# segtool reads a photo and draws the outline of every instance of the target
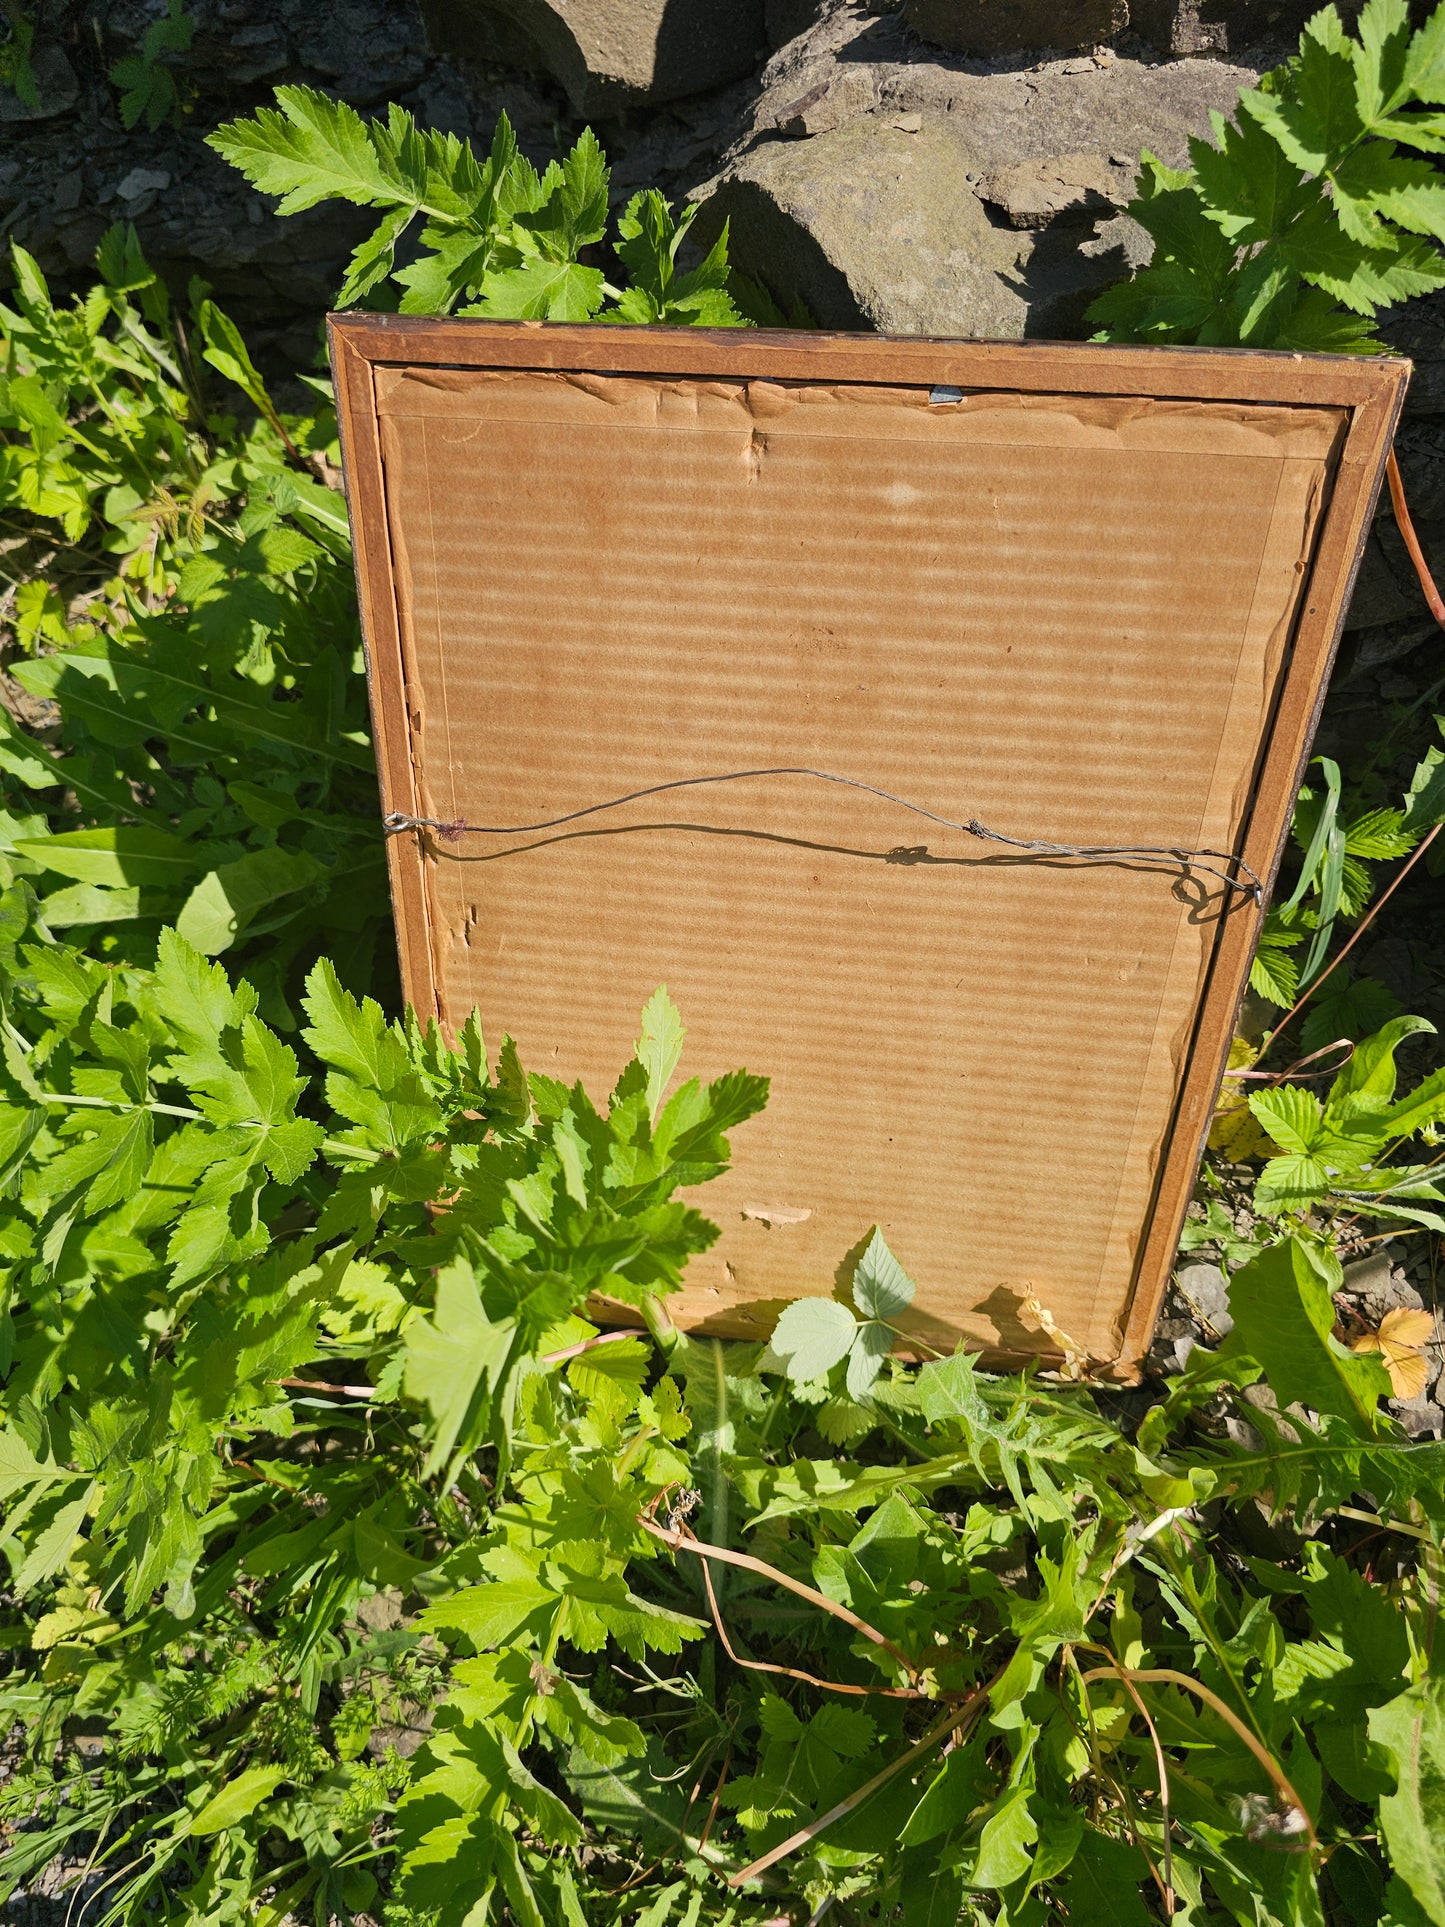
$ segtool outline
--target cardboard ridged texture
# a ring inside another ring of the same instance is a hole
[[[918,1285],[917,1334],[1011,1358],[1049,1346],[1021,1305],[1031,1294],[1100,1366],[1127,1376],[1146,1347],[1173,1259],[1262,915],[1248,878],[1273,878],[1408,374],[1408,363],[1251,353],[353,317],[330,323],[385,811],[446,824],[532,825],[659,784],[755,769],[822,769],[1017,840],[1222,853],[1095,860],[1020,850],[924,819],[871,792],[793,774],[670,790],[533,835],[395,833],[391,871],[406,996],[452,1031],[475,1006],[493,1043],[510,1031],[527,1066],[606,1092],[629,1053],[643,1002],[664,982],[689,1026],[684,1069],[705,1077],[744,1065],[772,1078],[768,1110],[734,1134],[732,1169],[697,1198],[723,1235],[690,1266],[673,1314],[695,1330],[762,1335],[784,1300],[836,1290],[846,1256],[876,1223]]]

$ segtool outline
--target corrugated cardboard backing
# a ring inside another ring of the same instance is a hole
[[[657,782],[760,765],[806,764],[854,777],[1015,837],[1082,843],[1238,847],[1346,410],[988,392],[938,407],[923,388],[377,367],[376,401],[420,814],[479,823],[533,823]],[[780,1300],[832,1290],[841,1259],[876,1222],[919,1286],[918,1306],[933,1337],[1035,1348],[1015,1312],[1031,1290],[1096,1358],[1114,1358],[1220,920],[1241,906],[1214,878],[1172,866],[1051,860],[1005,852],[847,789],[784,777],[660,797],[541,836],[414,840],[424,866],[432,965],[444,1025],[479,1007],[489,1039],[514,1034],[526,1065],[606,1092],[630,1051],[643,1001],[665,981],[689,1028],[683,1070],[707,1077],[744,1064],[773,1078],[767,1113],[734,1134],[734,1168],[697,1198],[723,1234],[688,1270],[681,1319],[735,1332]]]

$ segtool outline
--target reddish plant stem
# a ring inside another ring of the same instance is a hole
[[[739,1888],[818,1835],[858,1806],[887,1781],[929,1751],[947,1734],[964,1726],[976,1717],[1001,1672],[934,1723],[915,1744],[844,1800],[740,1871],[729,1876],[727,1885]]]
[[[359,1384],[351,1385],[316,1381],[300,1377],[285,1377],[268,1382],[282,1387],[300,1389],[323,1394],[370,1399],[375,1398],[375,1386]]]
[[[899,1688],[872,1687],[829,1681],[791,1667],[744,1659],[733,1648],[722,1620],[708,1564],[705,1558],[702,1565],[704,1583],[715,1628],[728,1657],[739,1667],[792,1678],[821,1689],[856,1696],[887,1696],[917,1699],[928,1697],[916,1687]]]
[[[1334,971],[1359,941],[1385,904],[1439,834],[1444,825],[1436,824],[1416,847],[1388,887],[1371,907],[1349,940],[1327,967],[1309,986],[1271,1032],[1271,1043],[1276,1039],[1284,1028]]]
[[[644,1333],[631,1329],[621,1329],[596,1334],[574,1345],[541,1355],[539,1362],[543,1364],[555,1364],[583,1354],[598,1347],[632,1338],[643,1337]]]
[[[1392,448],[1387,458],[1386,468],[1392,507],[1395,519],[1431,613],[1441,627],[1445,629],[1445,605],[1425,558],[1408,509],[1396,454]]]
[[[701,1541],[690,1535],[660,1526],[646,1517],[639,1517],[637,1524],[672,1550],[692,1552],[704,1559],[712,1559],[758,1573],[843,1621],[891,1655],[916,1684],[920,1669],[889,1639],[845,1607],[813,1588],[755,1557]]]

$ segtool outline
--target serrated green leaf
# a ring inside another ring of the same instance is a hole
[[[425,1608],[419,1617],[420,1625],[439,1632],[463,1634],[479,1651],[507,1644],[549,1615],[555,1615],[563,1604],[558,1594],[540,1581],[511,1580],[470,1588]]]
[[[410,1068],[404,1048],[389,1027],[379,1005],[369,997],[359,1003],[341,984],[333,964],[323,957],[308,976],[304,1005],[310,1020],[305,1036],[312,1049],[323,1062],[360,1082],[384,1090],[395,1084]]]
[[[636,1058],[647,1074],[646,1096],[649,1115],[656,1120],[668,1085],[680,1059],[686,1033],[680,1014],[669,998],[665,985],[659,985],[642,1012],[641,1033],[635,1047]]]
[[[464,1449],[478,1438],[488,1415],[488,1401],[501,1384],[519,1334],[516,1319],[491,1320],[484,1311],[472,1267],[460,1258],[438,1272],[435,1307],[432,1317],[411,1323],[406,1333],[404,1385],[407,1395],[431,1409],[434,1436],[426,1464],[426,1476],[443,1466],[458,1447]]]
[[[1323,1105],[1317,1096],[1297,1085],[1286,1085],[1273,1090],[1252,1093],[1248,1100],[1251,1111],[1277,1145],[1288,1152],[1309,1155],[1323,1143],[1328,1134]]]
[[[1364,1437],[1376,1433],[1378,1400],[1392,1394],[1388,1374],[1374,1356],[1350,1352],[1332,1336],[1335,1314],[1332,1293],[1340,1284],[1341,1270],[1332,1254],[1321,1254],[1294,1237],[1287,1237],[1236,1271],[1227,1292],[1238,1341],[1261,1366],[1282,1405],[1298,1401],[1317,1411],[1335,1414],[1349,1422]]]
[[[343,310],[352,306],[389,276],[393,272],[396,245],[415,215],[415,210],[406,204],[388,211],[371,235],[356,247],[349,261],[345,278],[336,298],[336,308]]]
[[[482,298],[464,312],[499,319],[548,319],[562,321],[588,321],[596,314],[606,296],[603,271],[576,263],[539,257],[515,267],[487,271],[482,281]]]
[[[882,1231],[876,1228],[855,1269],[851,1293],[860,1312],[869,1319],[890,1320],[896,1318],[912,1303],[916,1293],[916,1285],[903,1269],[883,1238]]]
[[[1388,1748],[1396,1769],[1396,1790],[1380,1800],[1380,1821],[1391,1862],[1431,1921],[1445,1920],[1445,1678],[1434,1674],[1382,1706],[1373,1707],[1368,1716],[1370,1738]]]
[[[92,1494],[88,1491],[83,1496],[63,1504],[30,1545],[15,1574],[13,1583],[16,1594],[23,1598],[54,1575],[65,1564],[81,1532],[92,1503]]]
[[[806,1383],[823,1377],[850,1352],[859,1326],[851,1310],[834,1299],[806,1298],[788,1305],[779,1317],[768,1347],[793,1383]]]
[[[291,215],[327,199],[338,198],[366,205],[384,205],[399,198],[397,182],[384,171],[365,125],[352,107],[307,87],[285,86],[276,88],[277,109],[260,107],[252,119],[223,123],[206,142],[263,193],[282,196],[276,212]]]

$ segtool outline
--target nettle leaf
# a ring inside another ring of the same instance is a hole
[[[589,321],[601,307],[605,296],[605,278],[601,270],[571,262],[539,257],[516,267],[487,272],[482,283],[482,300],[462,312],[492,318],[547,319],[563,321]]]
[[[1322,1102],[1314,1095],[1295,1084],[1273,1090],[1250,1094],[1249,1108],[1278,1146],[1289,1152],[1307,1155],[1323,1142],[1328,1134]]]

